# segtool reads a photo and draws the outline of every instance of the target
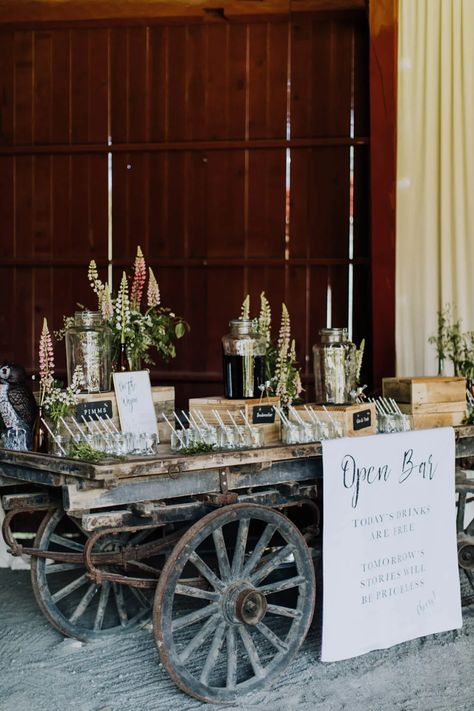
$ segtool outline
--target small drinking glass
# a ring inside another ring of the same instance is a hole
[[[299,424],[296,422],[283,422],[282,429],[282,442],[285,444],[294,444],[299,442]]]
[[[245,429],[245,445],[250,448],[259,448],[263,447],[264,443],[264,431],[258,427],[252,426]]]

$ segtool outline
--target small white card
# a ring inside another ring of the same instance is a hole
[[[118,410],[122,432],[157,434],[157,422],[152,397],[150,378],[148,371],[136,371],[114,373],[113,378]]]

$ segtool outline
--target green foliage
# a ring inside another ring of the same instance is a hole
[[[68,456],[72,458],[93,462],[98,462],[111,457],[110,455],[95,449],[86,442],[80,441],[82,442],[71,441],[68,448]]]
[[[451,361],[455,375],[464,377],[469,381],[474,381],[474,331],[463,332],[461,319],[457,318],[454,308],[450,305],[446,305],[444,309],[437,312],[437,333],[428,339],[429,343],[434,345],[437,353],[439,374],[443,375],[445,360]]]
[[[197,443],[189,446],[189,447],[179,450],[179,454],[188,455],[192,455],[212,452],[216,449],[215,445],[202,442]]]
[[[295,341],[291,337],[291,331],[290,316],[286,305],[282,303],[282,311],[281,322],[277,341],[272,340],[271,329],[271,307],[263,291],[260,295],[260,312],[258,318],[254,318],[255,330],[264,336],[266,345],[265,362],[266,371],[265,394],[269,396],[279,396],[283,407],[287,407],[294,402],[298,402],[302,389],[300,374],[300,369],[297,363]],[[250,296],[246,295],[241,310],[242,314],[246,313],[249,319],[250,307]]]

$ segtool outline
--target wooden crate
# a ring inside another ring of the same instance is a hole
[[[155,386],[151,388],[153,401],[158,425],[158,430],[160,441],[165,443],[170,441],[170,429],[163,420],[162,416],[163,412],[171,422],[174,419],[173,412],[175,405],[175,394],[174,387],[170,386]],[[97,413],[100,417],[103,402],[104,411],[111,412],[111,417],[115,425],[120,429],[120,423],[114,390],[108,392],[78,395],[79,409],[76,413],[76,420],[80,420],[77,415],[86,408],[84,414],[87,418],[88,414]],[[82,423],[82,427],[85,429],[86,425]]]
[[[466,396],[466,382],[465,378],[459,377],[447,377],[436,376],[432,377],[419,377],[383,378],[383,397],[392,398],[398,403],[411,403],[414,405],[421,405],[433,403],[461,402],[465,402]]]
[[[377,430],[376,414],[375,403],[366,403],[347,405],[326,405],[326,408],[334,420],[342,423],[343,431],[344,436],[355,436],[375,434]],[[314,404],[308,404],[324,422],[330,417],[324,412],[322,405]],[[295,408],[302,419],[306,421],[310,421],[310,414],[306,411],[303,405]]]
[[[411,414],[410,418],[412,429],[427,429],[439,427],[457,426],[462,424],[463,420],[466,415],[466,410],[465,406],[463,411],[453,412],[428,413],[420,414],[421,413]]]
[[[191,414],[199,410],[209,424],[217,424],[218,420],[213,413],[213,410],[217,411],[222,420],[226,424],[232,424],[232,420],[228,413],[230,412],[234,419],[240,424],[243,422],[239,411],[243,411],[249,422],[258,426],[263,431],[264,443],[267,445],[279,442],[281,438],[281,424],[279,415],[274,411],[274,422],[270,423],[263,423],[258,421],[258,413],[265,415],[269,408],[274,405],[279,406],[281,400],[277,397],[269,397],[262,400],[258,399],[247,399],[235,400],[218,397],[194,398],[189,400],[189,409]],[[267,408],[266,411],[261,408]]]

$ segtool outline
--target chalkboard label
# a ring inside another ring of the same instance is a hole
[[[83,416],[87,421],[112,418],[112,400],[105,400],[103,401],[97,401],[80,403],[76,406],[75,417],[78,422],[83,422]]]
[[[363,429],[371,426],[371,413],[370,409],[366,410],[359,411],[353,414],[353,430],[355,431]]]
[[[252,407],[252,424],[271,424],[275,422],[275,408],[271,405],[261,405]]]

